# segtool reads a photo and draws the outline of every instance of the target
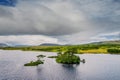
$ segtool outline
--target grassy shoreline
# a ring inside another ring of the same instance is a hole
[[[92,53],[96,54],[100,54],[98,53],[102,54],[115,53],[120,53],[120,44],[96,44],[98,45],[92,44],[87,44],[83,45],[77,45],[63,46],[36,46],[22,47],[0,47],[0,49],[7,50],[16,50],[31,51],[37,51],[52,52],[59,52],[60,49],[63,53],[64,52],[70,48],[72,48],[76,50],[77,50],[77,54],[91,53],[94,54]],[[111,49],[113,50],[110,50]],[[115,50],[117,51],[114,51]]]

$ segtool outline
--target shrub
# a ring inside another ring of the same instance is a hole
[[[113,54],[114,53],[119,53],[120,55],[120,49],[118,48],[119,49],[115,48],[117,49],[113,48],[115,49],[109,49],[107,50],[108,52]]]

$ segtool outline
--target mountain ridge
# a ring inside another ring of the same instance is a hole
[[[90,43],[91,44],[120,44],[120,40],[112,40],[108,41],[103,41]]]

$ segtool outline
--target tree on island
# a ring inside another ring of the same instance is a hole
[[[68,48],[68,50],[64,53],[69,53],[71,56],[78,53],[76,48]]]
[[[58,55],[57,59],[56,57],[56,62],[66,64],[79,64],[80,63],[80,59],[79,56],[73,55],[77,53],[77,50],[73,48],[70,48],[62,54]]]
[[[38,60],[39,61],[43,61],[41,59],[47,56],[43,55],[39,55],[37,56]]]

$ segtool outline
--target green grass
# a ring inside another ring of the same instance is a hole
[[[85,53],[108,53],[107,50],[108,49],[91,49],[89,50],[80,50],[80,52]]]

